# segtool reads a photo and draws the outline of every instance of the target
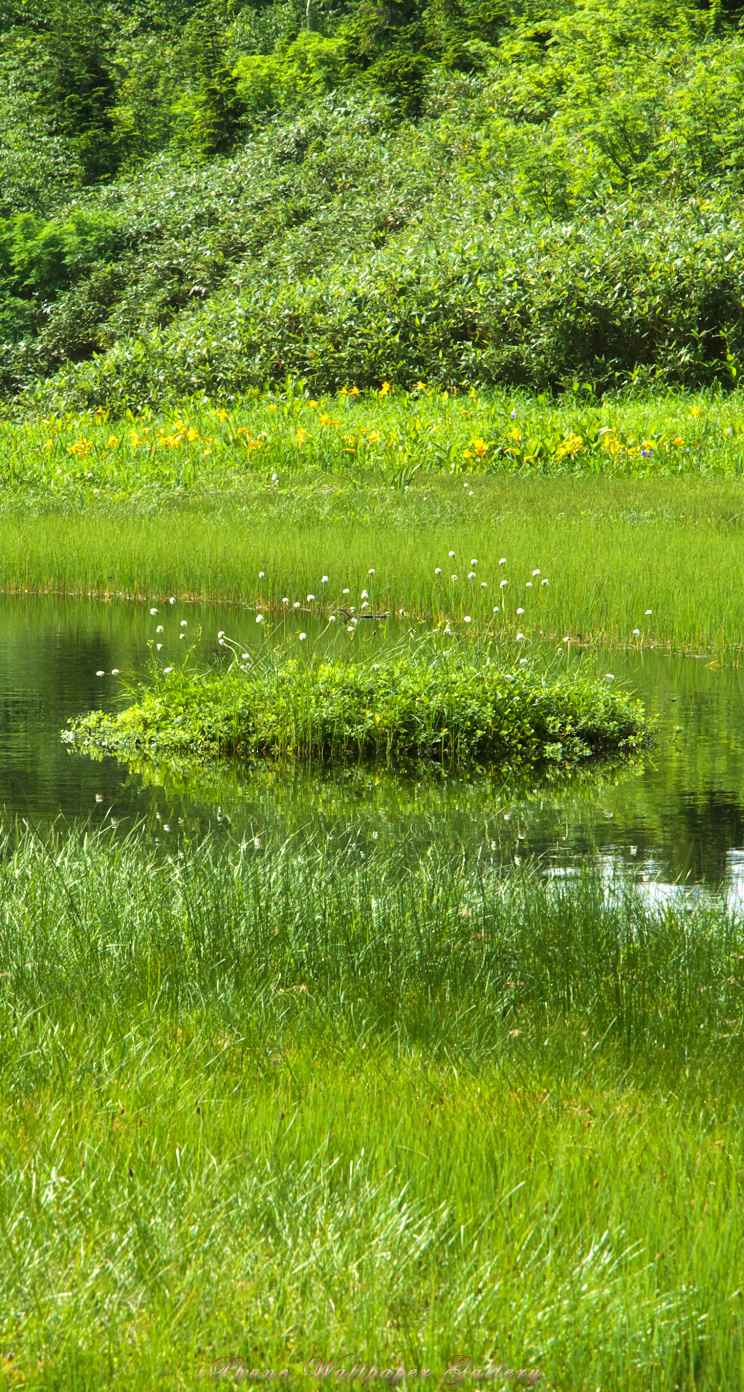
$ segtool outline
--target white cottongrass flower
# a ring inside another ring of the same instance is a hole
[[[361,592],[361,598],[364,599],[368,598],[368,591],[364,588]]]
[[[259,577],[260,579],[264,578],[265,574],[263,571],[260,571],[259,573]]]
[[[457,581],[458,577],[456,574],[452,574],[450,579],[454,582]]]
[[[361,607],[363,610],[369,608],[369,603],[366,599],[362,604]]]
[[[534,569],[532,573],[533,577],[539,576],[541,573],[540,569]]]
[[[454,558],[455,554],[456,553],[452,550],[450,550],[449,553],[448,552],[450,558]]]
[[[119,675],[119,673],[120,669],[112,669],[111,675]]]
[[[286,606],[289,602],[288,597],[283,597],[282,600],[282,604]]]
[[[435,575],[441,575],[441,568],[436,566],[435,571]]]
[[[519,642],[524,641],[525,636],[523,633],[519,632],[516,636],[516,641]]]
[[[525,587],[528,588],[532,588],[533,586],[533,582],[531,581],[527,581]]]
[[[181,622],[180,620],[180,626],[183,628],[187,627],[187,622],[186,620],[182,620]]]
[[[502,589],[508,585],[508,581],[507,579],[503,579],[500,583],[500,588],[503,588]]]
[[[478,562],[477,563],[477,558],[473,558],[472,560],[471,558],[471,566],[476,566]]]
[[[218,639],[224,639],[225,635],[225,631],[219,631],[218,634]]]
[[[321,583],[323,584],[328,582],[329,577],[327,575],[323,575],[321,579]]]
[[[549,581],[547,578],[543,578],[540,584],[544,587],[549,585]]]
[[[493,613],[495,613],[499,612],[499,607],[498,605],[493,607]]]
[[[564,636],[563,643],[566,644],[570,642],[570,638],[568,635]]]
[[[477,578],[475,573],[476,572],[472,571],[468,573],[468,579],[470,579]]]
[[[300,608],[300,603],[299,601],[295,601],[293,607],[296,610]]]
[[[256,623],[260,623],[264,622],[264,615],[259,613],[256,617]]]
[[[151,608],[150,609],[150,614],[154,616],[158,614],[158,609],[154,607],[153,607]]]
[[[499,562],[499,566],[506,564],[506,558],[501,558]]]
[[[308,602],[312,602],[316,600],[314,594],[308,594],[307,599]]]
[[[373,670],[379,670],[380,664],[378,663],[374,663],[373,666]],[[372,834],[376,837],[376,832]]]
[[[377,572],[375,572],[375,568],[370,568],[368,572],[369,575],[373,575]]]
[[[465,617],[464,615],[464,622],[467,624],[471,623],[472,621],[471,617],[466,615]]]
[[[481,588],[487,588],[487,582],[483,581],[485,582],[481,582]]]
[[[164,631],[164,627],[162,624],[157,626],[156,631],[158,633],[163,633]]]
[[[106,674],[103,670],[99,670],[95,673],[98,677],[102,677],[106,675]]]
[[[516,612],[519,616],[525,612],[523,607],[518,607],[516,611]]]
[[[640,631],[637,627],[632,631],[632,635],[636,637],[640,636]]]
[[[162,649],[163,645],[162,643],[158,643],[156,646],[157,650],[159,651]]]
[[[330,615],[328,621],[330,623],[336,622],[336,616],[334,615]]]
[[[300,641],[304,641],[306,639],[307,635],[304,631],[299,634],[299,639]]]
[[[528,659],[520,659],[520,665],[526,665],[528,661]]]
[[[168,601],[170,605],[174,605],[176,602],[176,598],[175,596],[171,596]]]
[[[653,610],[649,609],[645,611],[645,615],[648,616],[652,615],[652,611]]]
[[[241,660],[244,661],[249,661],[250,657],[248,653],[243,653],[241,656]]]
[[[605,680],[610,680],[610,681],[615,679],[614,674],[608,673],[607,672]]]
[[[445,626],[444,632],[445,634],[450,635],[452,631],[450,626],[449,624]]]
[[[171,674],[173,672],[173,668],[171,667],[167,667],[163,669],[163,671],[165,675]],[[168,830],[169,828],[168,827],[164,827],[164,829]]]
[[[349,588],[345,588],[341,591],[344,595],[348,595],[350,592]]]

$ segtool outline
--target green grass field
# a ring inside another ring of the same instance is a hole
[[[741,1164],[741,921],[713,905],[693,912],[644,909],[631,892],[608,904],[592,877],[560,888],[433,852],[416,870],[388,853],[377,863],[315,847],[200,849],[171,863],[100,835],[39,842],[23,832],[0,869],[3,1118],[1,1316],[6,1386],[189,1386],[214,1359],[240,1357],[251,1367],[291,1368],[292,1385],[312,1385],[301,1370],[312,1356],[435,1370],[438,1386],[450,1362],[463,1357],[541,1371],[545,1387],[736,1388],[743,1372],[740,1275],[744,1258],[738,1187]]]

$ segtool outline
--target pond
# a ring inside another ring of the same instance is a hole
[[[148,840],[176,848],[208,833],[250,838],[259,850],[288,837],[325,836],[334,845],[354,843],[361,857],[388,840],[417,858],[431,847],[499,857],[506,865],[537,859],[547,874],[569,874],[590,858],[611,873],[631,873],[655,894],[680,881],[744,897],[744,691],[739,671],[693,658],[675,658],[657,650],[599,655],[599,672],[610,668],[617,683],[633,690],[657,718],[656,745],[641,769],[554,787],[505,785],[499,778],[402,779],[377,770],[348,769],[337,775],[273,768],[210,768],[184,780],[74,753],[59,738],[69,717],[97,707],[115,709],[123,698],[120,678],[110,672],[145,673],[155,642],[165,644],[158,658],[176,659],[193,643],[199,655],[218,654],[217,634],[223,627],[243,646],[267,641],[249,611],[182,604],[161,606],[157,616],[143,605],[91,600],[11,597],[0,600],[0,800],[6,824],[16,815],[42,830],[54,819],[112,826],[122,832],[136,825]],[[286,618],[287,638],[297,640],[301,624],[313,640],[312,614]],[[369,645],[386,641],[371,623],[357,639]],[[596,659],[572,654],[571,665]]]

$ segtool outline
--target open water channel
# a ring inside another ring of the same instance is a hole
[[[148,641],[164,643],[157,660],[178,661],[200,630],[199,653],[218,656],[217,632],[224,627],[243,647],[266,641],[251,612],[183,604],[163,605],[156,616],[146,606],[118,602],[20,597],[0,599],[0,806],[6,827],[15,816],[42,830],[55,820],[113,826],[117,836],[136,826],[146,839],[174,849],[206,834],[250,839],[259,851],[286,838],[324,835],[332,845],[355,843],[361,856],[389,841],[419,857],[432,845],[448,850],[477,850],[510,864],[535,858],[546,874],[565,875],[590,858],[609,874],[632,875],[652,897],[668,894],[671,886],[704,887],[744,901],[744,672],[691,658],[675,658],[661,652],[600,654],[598,670],[639,695],[657,720],[656,746],[642,768],[562,786],[506,786],[500,778],[403,779],[379,770],[347,769],[338,774],[236,766],[202,770],[187,779],[159,771],[131,769],[111,758],[96,760],[72,751],[59,737],[69,717],[98,707],[116,708],[123,698],[120,680],[110,672],[144,674],[150,659]],[[385,641],[370,625],[361,641],[371,644]],[[286,637],[297,641],[300,624],[289,618]],[[569,661],[594,663],[596,658],[573,654]],[[308,615],[301,622],[312,640]]]

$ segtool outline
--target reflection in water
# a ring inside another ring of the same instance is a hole
[[[37,825],[61,815],[69,820],[114,821],[123,829],[142,821],[144,835],[166,846],[184,844],[209,832],[218,837],[230,833],[254,842],[257,850],[290,837],[322,836],[332,848],[353,845],[361,856],[388,840],[416,860],[430,848],[494,857],[508,864],[538,857],[548,873],[569,872],[590,857],[606,868],[608,881],[619,873],[648,884],[648,893],[663,896],[673,884],[718,886],[744,902],[744,693],[736,670],[711,670],[702,662],[657,653],[613,655],[615,678],[636,692],[658,718],[656,748],[644,767],[544,784],[507,784],[496,773],[484,778],[397,778],[382,769],[346,769],[333,775],[296,768],[231,766],[190,771],[156,768],[131,770],[109,758],[98,760],[72,753],[59,739],[68,717],[98,707],[113,708],[121,699],[121,687],[110,671],[144,672],[150,657],[147,641],[162,641],[168,661],[183,652],[182,619],[190,634],[203,625],[202,656],[217,655],[216,634],[223,626],[246,647],[267,641],[249,612],[180,604],[152,616],[145,605],[50,599],[0,599],[0,804]],[[384,644],[386,633],[369,628],[362,640],[367,646]]]

